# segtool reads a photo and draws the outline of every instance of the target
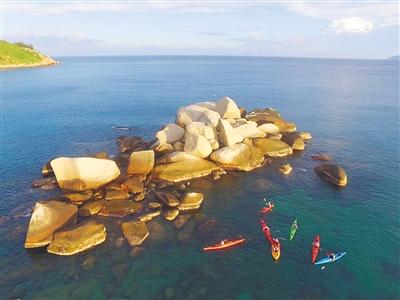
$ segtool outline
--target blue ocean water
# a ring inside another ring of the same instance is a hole
[[[166,299],[266,299],[270,298],[331,299],[400,299],[399,160],[399,65],[398,61],[230,57],[111,57],[71,58],[61,57],[62,64],[56,67],[2,71],[1,124],[0,244],[1,262],[0,294],[5,298],[70,299]],[[37,200],[49,198],[54,192],[34,190],[30,186],[31,181],[40,177],[40,169],[48,160],[60,156],[79,156],[103,150],[116,153],[115,139],[120,135],[133,134],[150,139],[163,124],[174,121],[175,112],[181,106],[194,102],[216,99],[227,94],[248,109],[271,106],[279,110],[285,118],[296,123],[298,129],[311,132],[313,137],[304,152],[282,159],[249,173],[230,173],[215,183],[205,178],[194,182],[191,189],[204,192],[206,196],[202,207],[180,231],[161,217],[150,226],[150,238],[144,244],[142,254],[133,257],[127,243],[121,248],[115,247],[115,240],[122,235],[114,218],[97,218],[107,225],[108,238],[106,243],[86,253],[72,257],[54,256],[42,250],[25,250],[23,246],[29,217],[24,216]],[[348,187],[339,190],[320,180],[312,170],[318,164],[310,158],[313,153],[329,152],[336,162],[346,170],[349,180]],[[273,261],[259,225],[258,211],[264,197],[274,201],[277,207],[266,219],[274,235],[282,238],[282,255],[278,264]],[[323,270],[310,264],[310,247],[315,234],[320,234],[323,251],[348,251],[345,257]],[[220,239],[246,235],[247,245],[221,254],[203,254],[201,248]],[[219,223],[210,235],[199,232],[199,223],[211,218]],[[288,177],[281,175],[276,168],[284,162],[290,162],[295,171]],[[296,217],[300,228],[293,242],[288,242],[289,226]],[[133,127],[129,132],[112,129],[113,125]],[[94,266],[87,267],[90,260]]]

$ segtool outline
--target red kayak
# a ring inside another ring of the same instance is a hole
[[[214,251],[227,249],[234,246],[241,244],[245,242],[245,238],[240,238],[242,239],[230,240],[224,239],[219,243],[214,245],[208,246],[203,248],[204,251]]]
[[[261,209],[260,212],[264,214],[269,212],[273,210],[272,209],[274,206],[274,204],[270,202],[267,205]]]
[[[312,263],[314,263],[316,259],[320,249],[320,237],[318,234],[315,238],[313,243],[312,244],[311,257]]]
[[[266,238],[270,243],[272,245],[274,244],[273,240],[271,236],[269,227],[268,227],[265,222],[261,217],[260,222],[261,226],[264,234]]]

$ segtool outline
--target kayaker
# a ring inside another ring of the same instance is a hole
[[[222,247],[225,243],[224,240],[221,240],[220,244],[221,244]]]

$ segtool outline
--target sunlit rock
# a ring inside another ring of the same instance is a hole
[[[239,143],[243,140],[243,136],[242,136],[235,131],[228,121],[221,119],[220,118],[218,125],[219,134],[218,138],[220,143],[227,147],[231,146],[237,143]]]
[[[127,173],[131,175],[134,174],[146,174],[150,173],[154,166],[154,151],[152,150],[145,150],[147,151],[143,151],[133,152],[130,157]]]
[[[281,157],[291,155],[293,152],[290,146],[283,142],[279,140],[272,139],[266,138],[257,138],[253,140],[253,142],[256,147],[260,148],[264,155],[267,155],[271,157]]]
[[[173,123],[169,123],[161,130],[156,133],[156,137],[160,142],[162,144],[168,143],[169,144],[174,144],[174,143],[182,140],[183,138],[185,133],[185,129]]]
[[[186,193],[178,207],[178,208],[180,211],[187,210],[191,210],[198,209],[202,203],[204,196],[202,193],[190,192],[188,193]]]
[[[241,117],[241,115],[240,111],[235,102],[229,97],[225,96],[218,100],[215,104],[215,110],[220,114],[221,118],[228,119],[228,118],[237,119]]]
[[[340,186],[345,186],[347,183],[347,176],[343,168],[337,165],[328,163],[324,163],[314,168],[315,173],[318,175],[323,179],[335,185]]]

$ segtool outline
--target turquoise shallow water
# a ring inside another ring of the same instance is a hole
[[[163,299],[170,295],[172,299],[264,299],[268,298],[335,299],[400,299],[399,162],[399,64],[395,61],[214,57],[99,57],[95,58],[60,58],[62,66],[2,72],[2,103],[0,213],[2,220],[0,231],[1,274],[0,293],[4,298],[75,299],[131,298],[136,299]],[[106,243],[89,252],[73,257],[57,257],[40,250],[28,251],[22,248],[29,218],[22,215],[38,200],[48,197],[53,193],[30,189],[30,182],[40,176],[40,168],[49,159],[62,155],[78,156],[102,150],[116,153],[115,138],[127,132],[110,129],[115,125],[133,127],[129,133],[150,138],[165,123],[173,120],[179,106],[202,100],[214,99],[227,94],[247,109],[271,106],[279,110],[285,118],[296,123],[298,128],[312,133],[313,138],[305,151],[249,173],[231,173],[215,183],[205,179],[193,182],[192,189],[207,194],[203,206],[179,232],[161,217],[150,226],[150,237],[140,255],[132,256],[126,243],[122,248],[115,247],[115,239],[121,236],[116,218],[97,218],[107,225],[108,239]],[[312,170],[317,163],[311,159],[311,154],[328,151],[347,172],[350,184],[344,189],[337,189],[319,179]],[[282,238],[282,258],[277,264],[273,261],[258,222],[258,211],[265,197],[274,201],[277,207],[266,219],[274,235]],[[323,270],[310,264],[310,246],[315,234],[321,234],[322,249],[349,252],[344,258]],[[244,235],[248,240],[245,246],[222,253],[203,254],[201,248],[224,237]],[[218,222],[213,231],[201,233],[198,225],[211,217]],[[275,170],[283,162],[290,162],[295,171],[287,178]],[[294,241],[288,242],[289,226],[296,217],[300,228]],[[93,266],[84,268],[83,261],[95,260]]]

